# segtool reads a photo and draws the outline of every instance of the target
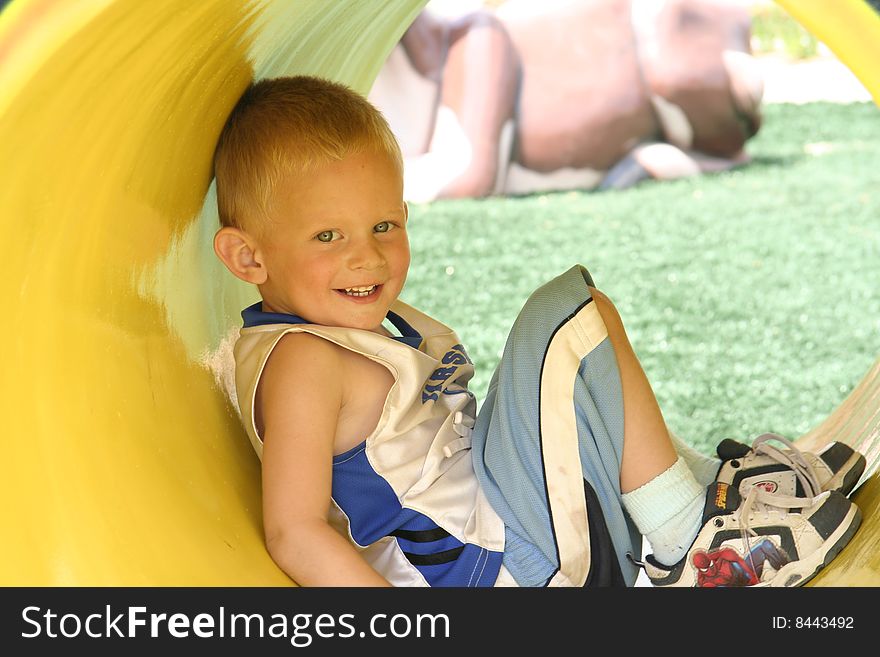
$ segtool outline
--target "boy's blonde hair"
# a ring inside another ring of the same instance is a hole
[[[224,226],[257,228],[267,220],[275,187],[286,175],[306,173],[318,165],[341,159],[350,154],[373,150],[387,154],[403,170],[400,147],[382,114],[364,97],[342,84],[314,77],[298,76],[263,80],[250,86],[235,106],[222,131],[214,156],[214,167],[220,223]]]

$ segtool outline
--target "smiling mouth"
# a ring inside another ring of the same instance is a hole
[[[381,285],[375,284],[368,286],[361,286],[339,289],[335,291],[347,296],[361,298],[370,296],[376,292]]]

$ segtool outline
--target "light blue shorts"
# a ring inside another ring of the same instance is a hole
[[[587,270],[577,265],[532,293],[516,320],[474,426],[472,449],[476,474],[487,497],[506,525],[505,566],[521,586],[570,585],[633,585],[638,569],[625,557],[628,552],[639,558],[642,539],[622,507],[619,478],[623,446],[623,402],[620,378],[614,351],[587,285],[594,285]]]

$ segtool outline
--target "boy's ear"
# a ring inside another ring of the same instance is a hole
[[[215,253],[233,275],[244,281],[257,285],[265,283],[267,279],[267,271],[262,262],[256,242],[249,234],[237,228],[231,227],[222,227],[215,235],[213,244]]]

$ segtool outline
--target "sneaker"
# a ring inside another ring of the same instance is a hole
[[[708,487],[702,527],[686,555],[678,564],[668,567],[657,562],[652,555],[646,556],[644,566],[651,583],[659,587],[717,587],[752,586],[794,587],[803,585],[836,556],[856,533],[861,521],[861,512],[855,504],[839,492],[826,491],[813,498],[802,497],[798,498],[771,494],[762,488],[753,486],[744,500],[736,488],[723,482],[715,482]],[[800,507],[791,513],[788,508]]]
[[[776,434],[768,433],[757,437],[751,447],[730,439],[723,440],[717,447],[717,453],[722,462],[716,480],[736,487],[742,497],[746,496],[750,487],[754,485],[760,486],[768,492],[794,497],[812,497],[824,491],[838,491],[847,496],[855,487],[866,467],[865,457],[844,443],[832,442],[819,453],[802,452],[790,441]],[[768,443],[775,440],[786,447],[781,449]]]

